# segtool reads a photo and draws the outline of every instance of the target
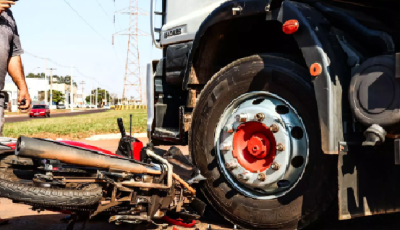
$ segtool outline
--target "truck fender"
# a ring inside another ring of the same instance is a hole
[[[277,13],[268,11],[272,0],[263,1],[257,0],[238,0],[226,2],[212,12],[205,20],[200,27],[195,37],[192,48],[189,53],[183,83],[183,90],[188,90],[188,81],[194,58],[196,51],[200,45],[201,39],[209,27],[219,22],[235,18],[252,16],[258,14],[266,14],[266,20],[276,20],[281,22],[282,24],[288,20],[297,20],[299,23],[299,30],[293,34],[298,45],[301,50],[306,63],[311,70],[316,66],[321,68],[320,74],[311,78],[314,87],[318,110],[319,121],[321,132],[321,139],[322,149],[325,154],[338,154],[338,142],[343,140],[342,123],[342,89],[340,78],[345,77],[346,73],[344,66],[336,64],[336,60],[343,60],[347,58],[340,46],[336,47],[332,47],[330,41],[337,38],[330,34],[330,24],[328,20],[324,18],[319,11],[307,4],[289,1],[284,1]],[[239,9],[239,12],[233,13],[235,9]]]
[[[283,1],[277,20],[281,22],[282,24],[289,20],[297,20],[301,28],[296,32],[293,35],[298,45],[302,52],[306,64],[310,69],[311,76],[318,108],[319,121],[321,132],[321,139],[322,149],[325,154],[338,154],[338,142],[343,140],[342,117],[342,85],[340,79],[349,78],[349,73],[346,73],[345,68],[348,69],[346,63],[339,63],[340,58],[346,59],[346,56],[340,46],[333,47],[332,41],[336,41],[336,36],[330,32],[331,27],[329,21],[317,10],[309,5],[296,2]],[[313,68],[320,68],[320,71],[315,72]]]

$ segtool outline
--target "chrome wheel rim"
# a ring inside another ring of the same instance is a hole
[[[216,149],[219,167],[226,178],[233,187],[246,196],[258,199],[274,199],[283,196],[295,187],[303,175],[308,161],[309,149],[309,142],[306,128],[301,118],[295,109],[285,100],[277,95],[266,92],[251,92],[240,96],[230,103],[221,116],[215,131],[214,147]]]

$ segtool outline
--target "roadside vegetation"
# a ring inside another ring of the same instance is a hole
[[[129,115],[133,113],[132,126],[132,133],[141,133],[146,131],[146,123],[147,113],[145,109],[139,109],[137,110],[110,110],[105,112],[92,114],[81,115],[70,117],[46,118],[34,118],[29,121],[5,124],[4,131],[4,136],[17,138],[21,135],[30,137],[49,138],[54,139],[59,138],[75,140],[88,137],[99,134],[115,133],[119,133],[117,122],[117,118],[121,117],[123,118],[126,131],[129,132]]]

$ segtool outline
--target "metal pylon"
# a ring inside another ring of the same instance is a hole
[[[115,13],[129,15],[129,28],[125,30],[118,32],[113,35],[113,45],[114,43],[114,35],[128,35],[128,44],[126,61],[124,82],[122,99],[124,100],[128,98],[128,92],[132,92],[136,99],[140,103],[142,103],[142,86],[141,82],[140,61],[139,51],[138,44],[138,36],[149,36],[149,34],[143,31],[138,28],[138,15],[149,15],[148,13],[138,7],[138,0],[130,0],[130,6]]]

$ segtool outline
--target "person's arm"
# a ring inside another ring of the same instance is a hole
[[[15,5],[15,2],[11,1],[0,0],[0,14],[3,10],[4,11],[10,8],[12,6],[10,5]]]
[[[23,112],[25,112],[30,109],[31,103],[31,101],[26,82],[23,68],[21,58],[20,56],[14,56],[9,59],[8,66],[8,72],[14,82],[17,86],[20,92],[19,93],[18,101],[19,109]],[[24,100],[25,98],[25,105],[20,105],[21,101]]]
[[[27,85],[25,79],[24,71],[22,63],[21,56],[23,54],[23,50],[21,44],[18,32],[17,26],[15,25],[13,37],[11,50],[8,63],[8,72],[14,82],[19,89],[18,106],[21,112],[26,112],[30,109],[31,105],[31,101]],[[25,99],[25,104],[21,106],[21,102]],[[9,16],[13,18],[11,11],[9,11]]]

